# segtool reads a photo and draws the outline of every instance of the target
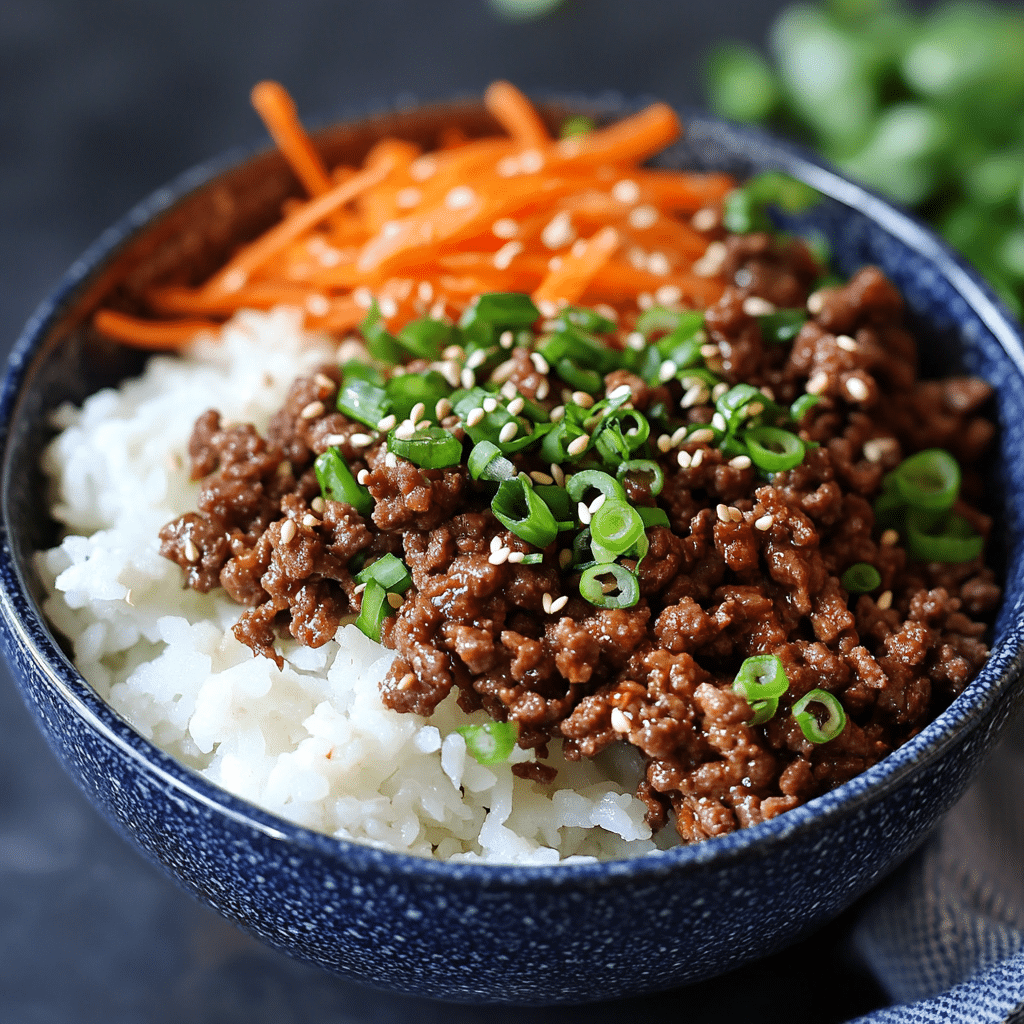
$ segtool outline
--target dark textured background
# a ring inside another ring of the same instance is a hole
[[[303,114],[324,116],[408,95],[429,98],[481,90],[492,78],[507,77],[524,88],[655,96],[677,104],[701,103],[700,62],[712,40],[728,37],[759,41],[782,4],[775,0],[697,5],[678,0],[571,0],[546,20],[514,25],[497,18],[485,0],[306,0],[230,3],[210,0],[0,0],[0,343],[5,354],[34,307],[87,244],[139,199],[191,165],[231,146],[262,141],[263,135],[246,97],[253,81],[272,76],[289,86]],[[78,793],[44,746],[4,669],[0,669],[0,1021],[11,1024],[127,1024],[131,1022],[230,1024],[432,1021],[609,1021],[654,1013],[692,1021],[824,1022],[844,1020],[883,1002],[881,994],[846,953],[844,922],[727,980],[651,998],[586,1010],[522,1011],[455,1008],[375,993],[297,964],[260,947],[177,889],[114,834]]]

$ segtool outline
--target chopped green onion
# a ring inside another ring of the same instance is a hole
[[[386,392],[392,404],[392,411],[399,420],[406,418],[417,403],[422,402],[431,415],[438,401],[449,396],[452,392],[452,388],[442,374],[434,370],[423,373],[407,373],[394,376],[385,385]]]
[[[346,381],[353,379],[359,379],[380,387],[385,385],[386,379],[383,373],[375,367],[356,359],[350,359],[342,365],[342,379]]]
[[[661,467],[656,461],[648,459],[638,459],[626,461],[620,464],[616,472],[617,479],[621,484],[624,478],[633,474],[648,476],[650,480],[647,486],[648,492],[653,496],[660,494],[664,485],[664,473]]]
[[[816,394],[804,393],[795,400],[790,407],[789,416],[795,423],[799,424],[808,411],[822,401],[822,397]]]
[[[796,309],[782,309],[758,317],[762,336],[765,342],[772,344],[784,344],[793,341],[808,318],[806,310],[802,308]]]
[[[514,748],[518,735],[518,725],[514,722],[505,722],[491,721],[483,724],[469,724],[457,727],[455,731],[465,738],[467,751],[479,763],[484,766],[493,766],[506,761]]]
[[[601,375],[596,371],[579,366],[569,358],[558,359],[553,365],[556,373],[565,383],[574,389],[591,393],[599,391],[603,383]]]
[[[459,464],[462,459],[462,443],[451,433],[442,427],[429,426],[406,437],[397,436],[398,428],[391,429],[388,436],[388,450],[420,467],[428,469],[439,469]]]
[[[585,307],[573,306],[567,306],[559,311],[556,320],[564,325],[575,327],[585,332],[606,334],[615,330],[615,323],[594,310]]]
[[[500,448],[491,441],[483,440],[474,445],[467,461],[467,467],[473,479],[482,479],[496,481],[511,479],[516,475],[516,469],[512,462],[503,456]]]
[[[450,325],[442,321],[430,318],[422,318],[406,324],[400,331],[397,337],[398,342],[415,357],[430,360],[437,360],[452,334],[452,329]]]
[[[799,725],[806,739],[815,744],[828,742],[838,737],[843,731],[846,721],[845,711],[837,698],[826,690],[814,689],[798,700],[792,707],[792,715]],[[812,704],[821,709],[821,717],[808,709]]]
[[[496,330],[502,329],[531,327],[538,319],[541,314],[527,294],[494,292],[480,295],[464,312],[459,321],[459,327],[475,341],[482,342],[493,336]]]
[[[842,575],[840,581],[843,587],[850,593],[868,593],[877,589],[881,584],[881,577],[876,567],[864,562],[852,564]]]
[[[558,526],[550,509],[535,492],[528,478],[522,475],[501,482],[491,504],[492,512],[498,520],[516,535],[539,548],[546,548],[558,535]]]
[[[755,465],[766,472],[773,473],[785,471],[802,463],[806,451],[804,442],[796,435],[780,428],[761,424],[745,431],[743,437],[747,447],[747,453]]]
[[[589,566],[582,572],[579,587],[580,595],[590,603],[598,607],[609,608],[623,608],[635,606],[639,598],[639,583],[635,574],[625,567],[614,562],[606,562]],[[611,576],[607,592],[600,579]]]
[[[596,558],[605,561],[610,561],[632,552],[638,541],[644,537],[644,523],[637,511],[624,500],[606,499],[592,516],[590,526],[592,542],[592,549]]]
[[[581,502],[589,490],[593,489],[605,495],[606,499],[615,499],[626,502],[627,498],[624,488],[618,481],[607,473],[597,470],[584,470],[574,474],[567,480],[565,488],[573,502]]]
[[[375,580],[371,579],[367,583],[361,595],[360,611],[355,623],[356,627],[368,637],[378,643],[381,639],[381,626],[385,617],[391,614],[393,610],[387,600],[387,593],[383,586]]]
[[[576,115],[566,119],[562,124],[559,134],[560,139],[567,139],[586,134],[594,130],[596,127],[594,120],[583,115]]]
[[[392,404],[384,388],[364,379],[346,376],[338,393],[336,403],[337,409],[348,417],[375,429],[377,425],[391,410]]]
[[[524,555],[518,564],[522,565],[534,565],[543,563],[543,553],[539,552],[532,552]]]
[[[653,527],[670,527],[670,521],[666,512],[659,507],[655,507],[637,506],[636,510],[644,524],[645,529]]]
[[[913,509],[906,518],[907,549],[912,558],[927,562],[957,563],[971,560],[981,554],[984,544],[983,537],[975,532],[968,521],[958,513],[951,513],[941,518],[938,524],[927,514]]]
[[[751,703],[768,699],[778,699],[787,691],[789,683],[783,663],[777,655],[765,654],[749,657],[742,663],[733,683],[733,691],[741,695]]]
[[[606,373],[620,366],[623,358],[622,353],[612,348],[586,332],[562,320],[563,327],[549,336],[537,347],[537,351],[554,367],[563,359],[568,359],[579,366],[591,367],[600,374]]]
[[[544,485],[538,484],[533,487],[536,493],[550,509],[555,518],[560,524],[566,522],[571,524],[568,528],[572,528],[575,524],[575,507],[565,488],[557,485]]]
[[[726,431],[733,434],[748,416],[747,408],[752,405],[760,405],[761,411],[778,409],[775,404],[751,384],[741,383],[732,387],[716,400],[716,409],[726,423]]]
[[[635,330],[642,334],[646,340],[658,333],[667,333],[675,330],[679,323],[682,316],[681,312],[658,306],[651,306],[638,317],[635,326]]]
[[[367,488],[359,484],[353,476],[339,450],[333,446],[316,458],[314,465],[314,469],[323,499],[347,503],[351,505],[364,517],[374,509],[374,501]]]
[[[368,583],[373,580],[389,592],[404,593],[412,584],[412,578],[409,569],[398,557],[391,553],[387,553],[363,568],[354,578],[359,583]]]
[[[388,332],[383,317],[377,304],[374,300],[359,328],[371,355],[382,362],[390,364],[398,364],[402,361],[403,351],[396,338]]]
[[[891,477],[902,500],[913,509],[944,510],[950,508],[957,498],[960,484],[960,469],[954,457],[944,449],[935,448],[922,451],[906,459],[892,472]]]

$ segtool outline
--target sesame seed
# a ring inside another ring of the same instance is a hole
[[[352,293],[352,297],[356,304],[363,308],[369,308],[373,302],[373,296],[368,287],[360,286],[355,289]]]
[[[308,403],[302,410],[300,414],[302,419],[312,419],[321,416],[325,410],[324,402],[315,400]]]
[[[768,315],[774,312],[776,308],[774,304],[758,296],[749,296],[744,300],[742,308],[744,313],[749,316],[754,317]]]
[[[461,360],[465,358],[465,353],[463,348],[458,345],[449,345],[442,352],[442,357],[447,360]]]
[[[627,219],[630,226],[636,230],[646,230],[652,227],[657,223],[659,216],[657,209],[650,205],[646,204],[634,207],[629,213]]]
[[[531,352],[530,357],[531,361],[536,371],[541,374],[546,374],[550,372],[550,366],[544,357],[539,352]]]
[[[678,286],[672,285],[662,285],[655,291],[655,298],[658,303],[667,306],[675,305],[681,302],[682,298],[682,291]]]
[[[542,606],[545,613],[550,615],[552,606],[552,595],[548,592],[544,592],[542,596]]]
[[[464,389],[469,390],[473,388],[476,384],[476,379],[475,375],[471,369],[466,368],[461,371],[459,380]]]
[[[492,396],[489,396],[483,400],[482,407],[485,413],[492,413],[498,408],[498,402],[496,398]]]
[[[510,421],[504,425],[499,433],[499,441],[502,443],[507,443],[514,439],[518,431],[518,424],[514,421]]]
[[[536,173],[541,170],[544,165],[544,158],[541,152],[535,149],[530,149],[521,153],[519,158],[520,166],[523,172],[527,174]]]
[[[308,513],[303,516],[302,525],[308,528],[312,529],[320,525],[320,520],[315,516],[309,513]]]
[[[753,417],[758,415],[764,411],[764,404],[757,402],[751,402],[742,410],[745,417]]]
[[[727,523],[731,521],[730,511],[728,506],[723,503],[719,503],[716,507],[716,512],[718,519],[722,522]]]
[[[678,446],[686,439],[687,435],[688,427],[684,425],[676,429],[670,437],[670,442],[672,446]]]
[[[672,360],[666,360],[661,365],[658,372],[658,378],[663,383],[672,379],[678,371],[678,365]]]
[[[684,394],[680,402],[680,408],[685,409],[700,404],[704,404],[707,400],[709,396],[708,388],[702,383],[698,383],[690,387]]]
[[[185,557],[188,562],[193,563],[199,560],[200,556],[200,551],[190,536],[184,540],[183,551]]]
[[[410,689],[415,683],[415,674],[411,673],[406,673],[398,683],[397,688],[403,691]]]
[[[565,405],[558,405],[552,409],[549,415],[550,420],[555,423],[559,422],[565,417]]]
[[[740,470],[748,469],[752,464],[751,459],[746,455],[738,455],[731,459],[730,459],[728,464],[733,468]]]
[[[696,468],[702,463],[704,455],[704,449],[698,449],[693,455],[691,463],[691,468]]]
[[[370,473],[368,469],[361,469],[358,473],[356,478],[358,483],[361,485],[365,485],[369,479]],[[316,500],[323,502],[323,498],[318,498],[314,500],[314,508]],[[323,512],[322,508],[317,510]]]
[[[428,303],[432,301],[434,295],[432,283],[428,281],[420,281],[417,287],[417,294],[419,299],[424,303]]]
[[[646,347],[646,341],[643,335],[639,332],[634,331],[629,333],[626,338],[626,346],[634,351],[643,351]]]
[[[637,297],[637,306],[642,310],[648,309],[655,304],[652,294],[645,292],[640,292]]]
[[[353,588],[353,594],[357,595],[362,593],[366,589],[367,583],[360,583]]]
[[[559,553],[558,559],[560,567],[563,569],[567,568],[571,563],[573,558],[572,551],[568,549],[562,549]]]
[[[552,300],[544,299],[537,303],[538,308],[544,317],[552,317],[556,316],[559,310],[558,304]]]
[[[423,431],[431,426],[431,422],[428,418],[424,418],[415,424],[416,431]]]
[[[322,515],[326,509],[326,503],[323,497],[319,496],[315,496],[310,503],[312,510],[317,513]],[[360,476],[364,473],[368,474],[368,470],[360,470]],[[364,484],[365,480],[364,480],[357,481]]]
[[[315,383],[322,389],[329,391],[333,391],[336,385],[332,379],[322,372],[318,372],[314,378]]]
[[[646,268],[647,253],[644,249],[638,246],[631,246],[627,251],[627,259],[632,267],[637,270],[642,271]]]
[[[731,521],[735,523],[739,523],[743,521],[743,516],[741,511],[734,507],[730,507],[729,512]]]
[[[438,421],[442,420],[448,416],[452,411],[453,407],[449,399],[445,398],[441,398],[437,402],[434,409],[435,415]]]
[[[366,447],[373,443],[374,439],[371,435],[364,433],[354,433],[350,436],[349,440],[352,446],[357,447]]]
[[[408,419],[413,422],[417,422],[424,417],[426,409],[425,403],[421,402],[416,403],[412,408],[409,414]]]
[[[697,211],[691,218],[691,225],[697,230],[703,232],[712,230],[718,225],[718,215],[716,210],[710,207],[706,207]]]
[[[400,209],[411,209],[418,205],[422,198],[422,193],[419,189],[412,187],[407,187],[402,189],[397,193],[395,198],[396,204]]]
[[[586,451],[590,441],[589,435],[584,434],[577,437],[566,446],[567,453],[572,456],[577,456]]]
[[[548,397],[550,390],[550,386],[548,381],[544,378],[537,387],[535,394],[535,397],[539,400],[543,401]]]
[[[512,564],[517,564],[523,561],[525,557],[525,553],[520,551],[514,551],[510,550],[508,556],[508,562]]]
[[[631,728],[631,723],[622,710],[616,706],[611,710],[610,722],[614,731],[624,734],[629,732]]]
[[[490,553],[488,560],[490,564],[496,565],[500,565],[507,561],[510,554],[510,549],[506,547],[502,547]]]
[[[811,314],[816,316],[822,312],[824,305],[824,295],[822,291],[816,291],[809,296],[807,300],[806,307]]]
[[[851,376],[845,382],[845,388],[850,397],[857,401],[865,401],[869,396],[870,392],[868,387],[864,380],[859,377]]]
[[[389,414],[380,420],[377,425],[377,430],[384,432],[389,431],[397,425],[397,417],[393,414]]]
[[[467,208],[475,202],[477,197],[473,189],[465,185],[460,185],[452,188],[447,194],[445,198],[445,205],[450,209],[454,210]]]
[[[556,485],[561,487],[565,485],[566,478],[565,474],[560,465],[553,463],[550,466],[550,471]]]
[[[282,525],[280,533],[280,539],[283,544],[289,544],[295,537],[297,529],[294,521],[286,518]]]
[[[550,609],[551,613],[558,613],[565,607],[569,599],[567,595],[563,595],[551,601],[551,607]]]
[[[506,400],[514,399],[518,393],[515,383],[510,380],[506,380],[502,385],[499,392]]]
[[[503,158],[497,163],[496,168],[499,175],[503,177],[511,177],[517,175],[520,171],[520,167],[519,160],[513,156],[508,156]]]
[[[672,448],[672,441],[670,436],[666,434],[662,434],[657,439],[656,444],[659,451],[666,453]]]
[[[899,534],[897,530],[893,529],[887,529],[882,534],[880,538],[880,543],[884,546],[895,546],[899,540]]]
[[[541,242],[549,249],[554,250],[562,248],[570,244],[576,237],[576,232],[572,224],[569,212],[563,210],[556,214],[541,231]]]
[[[820,394],[828,387],[828,375],[821,371],[814,373],[808,381],[806,387],[806,391],[811,394]]]
[[[725,432],[727,429],[727,424],[724,417],[721,413],[717,412],[712,416],[712,427],[721,432]]]
[[[720,351],[719,346],[713,343],[709,343],[701,346],[700,351],[701,356],[706,359],[719,355]]]
[[[588,509],[592,517],[601,508],[607,499],[607,495],[601,492],[590,505]]]
[[[537,483],[541,485],[550,485],[554,483],[553,477],[548,474],[538,470],[530,472],[529,476]]]
[[[700,428],[689,435],[688,441],[703,444],[713,442],[715,434],[710,428]],[[695,460],[694,465],[697,464]]]
[[[651,273],[658,276],[665,276],[669,274],[671,269],[667,256],[661,252],[653,252],[648,256],[647,263],[647,270]]]
[[[435,158],[429,155],[425,155],[417,158],[410,166],[410,175],[416,180],[422,182],[432,176],[437,171],[437,163]]]
[[[393,469],[397,467],[397,456],[391,452],[387,452],[385,456],[385,466],[388,468]]]
[[[493,223],[492,228],[492,233],[497,237],[503,239],[509,239],[513,238],[518,234],[519,226],[517,222],[511,218],[501,218]]]
[[[583,501],[578,502],[577,517],[582,525],[589,525],[591,518],[591,513],[588,506]]]
[[[619,202],[626,205],[631,205],[637,203],[640,197],[640,190],[638,185],[634,180],[628,179],[622,179],[614,184],[611,190],[612,196]]]
[[[774,524],[774,517],[770,514],[766,514],[755,520],[754,525],[757,530],[764,532],[770,529]]]
[[[394,609],[398,609],[403,603],[403,599],[402,595],[394,592],[387,592],[387,603]]]
[[[677,461],[679,466],[684,469],[689,469],[691,465],[692,459],[690,453],[685,450],[679,450],[677,457]]]
[[[479,407],[475,407],[470,411],[466,417],[465,422],[468,427],[473,427],[482,422],[486,414],[483,408]]]
[[[378,303],[379,308],[383,317],[390,319],[397,315],[397,302],[390,296],[380,296]]]
[[[495,252],[492,261],[495,268],[500,270],[504,270],[508,268],[515,257],[521,253],[523,249],[523,244],[516,240],[511,240]]]
[[[240,290],[246,283],[248,279],[248,273],[240,267],[228,272],[221,283],[222,287],[225,291],[233,292]]]
[[[492,553],[505,545],[501,535],[495,535],[490,542],[489,548]]]
[[[724,243],[717,241],[712,241],[707,247],[703,255],[693,264],[692,269],[695,274],[702,277],[713,277],[721,271],[728,256],[728,251]]]
[[[526,402],[522,396],[518,396],[508,403],[507,409],[510,414],[517,416],[522,412]]]
[[[482,349],[478,349],[472,353],[466,358],[465,367],[471,370],[476,370],[486,362],[488,357],[488,352]]]
[[[582,391],[574,391],[572,394],[572,400],[575,404],[584,409],[590,409],[595,404],[593,396],[586,392]]]
[[[893,592],[890,590],[885,590],[878,598],[876,602],[877,608],[883,611],[891,608],[893,601]]]
[[[775,396],[773,390],[766,385],[759,389],[760,393],[770,401],[775,401]]]
[[[848,335],[838,335],[836,338],[836,343],[838,347],[848,352],[855,352],[859,351],[859,345],[856,340]]]

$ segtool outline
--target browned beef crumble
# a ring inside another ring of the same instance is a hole
[[[650,550],[639,569],[641,601],[629,609],[599,609],[578,596],[578,576],[562,574],[555,541],[539,565],[493,563],[491,541],[524,553],[531,547],[494,519],[489,494],[460,467],[430,471],[387,455],[379,434],[360,447],[366,428],[333,411],[338,377],[334,368],[297,380],[264,439],[251,426],[225,426],[213,410],[199,418],[189,445],[194,477],[203,479],[197,508],[161,530],[162,553],[183,567],[187,585],[204,592],[219,585],[245,607],[234,633],[254,651],[282,662],[273,645],[283,627],[304,644],[320,646],[360,607],[349,564],[355,555],[398,554],[414,580],[395,616],[385,619],[381,641],[399,655],[381,688],[385,704],[399,711],[429,715],[454,686],[461,707],[519,723],[519,743],[541,759],[513,770],[543,784],[555,773],[543,762],[551,740],[562,740],[567,757],[594,756],[616,741],[641,750],[648,766],[637,790],[656,829],[673,813],[680,838],[690,843],[768,819],[855,776],[916,733],[958,694],[987,658],[982,635],[1001,592],[981,560],[952,565],[910,563],[901,544],[876,528],[872,507],[884,474],[914,450],[948,448],[965,468],[965,493],[971,493],[971,469],[993,436],[993,425],[979,413],[991,390],[975,379],[917,381],[915,343],[903,326],[901,297],[877,269],[865,268],[846,285],[818,292],[809,302],[813,315],[791,346],[766,345],[743,300],[756,295],[782,308],[805,305],[817,270],[803,245],[753,235],[727,238],[726,274],[734,283],[706,314],[707,333],[720,353],[708,364],[729,382],[748,381],[788,404],[808,389],[824,397],[800,423],[803,439],[819,442],[800,466],[765,481],[755,467],[735,468],[717,449],[691,441],[681,447],[695,459],[684,469],[675,446],[660,458],[667,478],[659,500],[672,525],[649,529]],[[742,659],[766,651],[781,657],[790,683],[777,715],[763,726],[750,727],[751,708],[731,687]],[[369,520],[348,505],[320,499],[311,460],[335,444],[376,501]],[[815,687],[835,693],[848,713],[841,736],[820,746],[807,741],[788,709]],[[681,397],[678,383],[653,388],[620,369],[606,376],[606,394],[626,382],[636,409]],[[848,596],[838,577],[856,561],[877,566],[883,585],[874,595]],[[544,379],[523,350],[514,350],[512,381],[533,398]],[[989,520],[962,502],[958,508],[985,535]],[[547,470],[529,453],[513,457],[521,470]],[[691,422],[709,422],[711,403],[689,409]],[[550,377],[548,408],[561,401],[562,382]],[[557,613],[545,613],[545,596],[569,598]],[[640,505],[654,502],[640,485],[629,498]]]

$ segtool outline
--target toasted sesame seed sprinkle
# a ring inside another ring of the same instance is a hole
[[[828,376],[825,372],[819,371],[812,375],[806,385],[806,391],[811,394],[820,394],[828,387]]]
[[[320,525],[320,520],[315,516],[307,512],[302,519],[302,525],[311,529]]]
[[[508,562],[512,564],[517,564],[522,562],[525,557],[525,552],[510,550],[508,556]]]
[[[364,468],[359,471],[356,478],[358,483],[361,485],[365,485],[370,475],[369,470]],[[324,502],[322,498],[316,498],[313,504],[315,508],[315,502],[318,501]],[[323,506],[317,510],[323,512]]]
[[[377,430],[384,432],[388,431],[395,427],[397,423],[397,417],[393,414],[389,414],[380,420],[377,425]]]
[[[476,377],[472,370],[468,368],[464,368],[461,372],[459,380],[464,389],[469,390],[476,385]]]
[[[420,281],[417,287],[417,295],[420,300],[425,303],[431,302],[434,296],[433,285],[428,281]]]
[[[712,230],[718,225],[718,214],[716,210],[710,207],[704,207],[696,212],[691,219],[691,225],[698,231],[704,232]]]
[[[408,419],[413,422],[417,422],[424,417],[426,409],[425,403],[421,402],[417,402],[410,411]]]
[[[374,439],[373,436],[365,433],[353,433],[349,438],[350,444],[355,447],[366,447],[373,443]]]
[[[482,405],[483,410],[487,413],[494,412],[498,406],[498,402],[496,398],[492,396],[489,396],[483,400]]]
[[[310,505],[313,511],[322,515],[326,508],[326,503],[323,497],[318,495],[311,500]],[[360,473],[367,472],[366,470],[361,470]],[[365,482],[361,480],[358,482],[362,483]]]
[[[308,403],[302,410],[300,414],[302,419],[312,419],[321,416],[325,410],[325,406],[323,401],[315,400]]]
[[[517,222],[511,218],[500,218],[493,223],[492,228],[492,233],[497,237],[503,239],[509,239],[513,238],[518,234],[519,226]]]
[[[666,276],[670,273],[671,267],[668,259],[665,253],[661,252],[652,252],[647,259],[647,270],[651,273],[658,276]]]
[[[491,540],[489,545],[489,549],[492,553],[505,545],[501,535],[495,535]]]
[[[646,341],[642,333],[634,331],[628,334],[626,338],[626,343],[627,347],[634,351],[643,351],[646,347]]]
[[[694,263],[692,268],[694,273],[702,277],[712,277],[719,273],[723,267],[728,254],[726,246],[721,241],[712,241],[707,247],[703,255]]]
[[[672,441],[670,436],[666,434],[662,434],[657,439],[656,444],[660,452],[667,453],[672,447]]]
[[[691,454],[684,449],[681,449],[677,455],[677,461],[679,466],[684,469],[689,469],[691,465],[692,459]]]
[[[774,517],[770,514],[765,514],[755,520],[754,527],[759,531],[764,532],[770,529],[774,524]]]
[[[706,386],[702,382],[692,386],[686,391],[681,399],[679,404],[681,409],[686,409],[695,405],[704,404],[708,399],[710,394]]]
[[[893,601],[893,592],[890,590],[885,590],[878,598],[876,602],[877,608],[883,611],[891,608]]]
[[[613,399],[632,395],[632,390],[629,384],[624,383],[616,387],[608,394],[608,398]]]
[[[653,295],[646,292],[640,292],[637,297],[637,306],[642,310],[648,309],[654,305]],[[644,269],[643,267],[638,269]]]
[[[387,602],[392,608],[397,609],[402,606],[403,600],[402,595],[394,592],[387,592]]]
[[[684,425],[677,428],[670,437],[671,446],[679,446],[687,437],[688,427]]]
[[[628,179],[621,179],[612,186],[611,191],[612,196],[619,202],[626,205],[631,205],[637,203],[640,197],[640,190],[638,185],[634,180]]]
[[[664,383],[672,379],[678,371],[678,365],[672,360],[666,360],[661,365],[658,372],[658,377],[661,382]]]
[[[662,285],[655,291],[655,299],[659,304],[667,306],[674,306],[681,302],[682,298],[682,291],[678,286],[672,285]]]
[[[696,468],[702,463],[704,455],[704,449],[698,449],[693,455],[691,463],[691,468]]]
[[[322,389],[329,391],[333,391],[336,386],[334,381],[324,373],[318,372],[314,378],[315,383]]]
[[[588,447],[590,440],[589,435],[584,434],[577,437],[566,446],[566,450],[569,455],[574,456],[582,454]]]
[[[713,343],[708,343],[701,346],[700,351],[701,356],[706,359],[711,358],[720,354],[720,350],[718,345]]]
[[[594,515],[603,505],[607,499],[607,495],[603,493],[600,493],[589,506],[589,511],[591,515]]]
[[[591,518],[591,513],[587,504],[582,501],[579,501],[577,509],[577,517],[582,525],[589,525]]]
[[[438,421],[442,420],[452,413],[453,408],[452,404],[448,398],[440,398],[435,405],[435,415]]]
[[[385,457],[385,466],[388,468],[393,469],[397,467],[397,458],[395,454],[391,452],[388,452]]]
[[[510,380],[506,380],[502,385],[499,392],[506,400],[510,400],[516,397],[518,393],[515,383]]]
[[[473,427],[482,422],[486,414],[483,408],[479,407],[475,407],[466,415],[465,422],[468,427]]]
[[[698,429],[689,435],[688,441],[695,442],[700,444],[711,443],[714,439],[714,431],[706,427]]]
[[[562,549],[559,553],[558,558],[559,564],[562,569],[567,568],[572,562],[573,558],[572,551],[568,549]]]
[[[525,401],[522,396],[518,396],[507,404],[507,411],[512,415],[518,416],[522,412],[525,405]]]
[[[385,295],[380,297],[378,301],[378,305],[381,313],[385,318],[390,319],[397,315],[398,310],[397,303],[393,297]]]
[[[740,470],[748,469],[752,464],[751,459],[746,455],[741,454],[730,459],[728,464],[733,468]]]
[[[458,345],[449,345],[442,352],[442,358],[449,360],[460,360],[464,359],[465,355],[464,349]]]
[[[550,471],[556,485],[561,486],[565,485],[566,476],[560,465],[552,463],[550,467]]]
[[[727,523],[731,521],[730,511],[728,506],[723,503],[719,503],[716,507],[716,515],[721,522]]]
[[[477,369],[487,361],[488,355],[487,350],[479,349],[470,354],[466,359],[465,364],[465,368],[472,370]]]
[[[507,547],[500,547],[496,550],[491,552],[488,558],[489,563],[495,565],[500,565],[507,561],[510,554],[510,549]]]
[[[415,674],[411,673],[406,673],[398,683],[397,688],[403,691],[410,689],[415,683]]]
[[[295,523],[292,519],[285,519],[282,525],[280,533],[280,539],[283,544],[289,544],[295,537],[297,530]]]
[[[550,420],[555,423],[560,422],[565,416],[565,405],[558,405],[552,409],[549,415]]]
[[[499,441],[502,443],[507,443],[513,440],[518,432],[518,423],[511,421],[504,425],[499,433]]]
[[[499,343],[500,347],[507,350],[513,346],[514,342],[514,333],[510,330],[504,330],[499,337]]]
[[[200,551],[190,536],[185,539],[183,546],[183,553],[188,562],[193,563],[199,560],[200,556]]]
[[[552,609],[552,595],[548,592],[544,592],[542,596],[542,606],[545,614],[550,614]]]
[[[811,314],[816,316],[823,310],[825,297],[822,291],[815,291],[807,299],[806,307]]]
[[[539,400],[543,401],[547,398],[550,392],[550,386],[547,379],[543,379],[537,387],[535,394],[535,397]]]
[[[424,418],[415,424],[416,431],[423,431],[432,425],[430,420],[428,418]]]
[[[860,347],[856,340],[848,335],[838,335],[836,338],[836,343],[838,347],[848,352],[858,352]]]
[[[845,382],[845,388],[850,397],[857,401],[864,401],[869,397],[870,391],[868,386],[862,378],[855,376],[851,376]]]
[[[742,307],[744,313],[748,316],[754,317],[767,315],[775,312],[776,308],[774,304],[758,296],[748,296],[744,301]]]
[[[576,232],[572,224],[570,212],[563,210],[555,215],[544,227],[541,232],[541,242],[549,249],[554,250],[562,248],[570,244],[576,237]]]
[[[611,712],[610,719],[610,723],[614,731],[623,734],[628,733],[631,728],[631,723],[622,710],[618,707],[614,707]]]
[[[551,613],[558,613],[565,607],[569,599],[567,595],[563,595],[551,601]]]
[[[415,424],[408,421],[404,421],[395,429],[395,437],[402,440],[411,438],[415,430]]]
[[[530,357],[531,361],[536,371],[541,374],[546,374],[550,372],[550,366],[544,357],[539,352],[531,352]]]
[[[508,268],[512,262],[523,250],[523,244],[517,240],[511,240],[506,243],[494,253],[492,260],[494,267],[499,270],[504,270]]]
[[[559,310],[558,304],[552,300],[544,299],[537,304],[539,310],[544,317],[552,317],[556,316]]]
[[[899,534],[897,530],[889,528],[883,532],[880,538],[880,543],[884,546],[895,546],[899,540]]]
[[[356,595],[360,594],[366,589],[367,583],[360,583],[354,587],[353,592]]]
[[[453,187],[446,195],[444,201],[446,206],[451,210],[463,209],[470,206],[475,202],[477,197],[475,191],[468,186],[462,185]]]
[[[574,391],[572,394],[572,401],[578,406],[585,409],[591,409],[595,403],[593,396],[586,392],[582,391]]]
[[[712,427],[724,433],[727,429],[727,424],[724,417],[721,413],[717,412],[712,416]]]
[[[645,204],[633,208],[629,213],[627,219],[630,227],[636,230],[646,230],[652,227],[657,223],[659,216],[657,209],[651,205]]]
[[[553,477],[548,474],[538,470],[534,470],[529,473],[529,475],[534,482],[543,485],[550,485],[554,483]]]

